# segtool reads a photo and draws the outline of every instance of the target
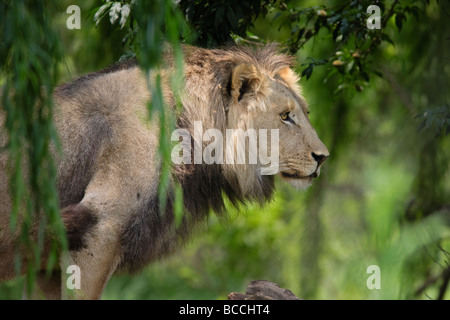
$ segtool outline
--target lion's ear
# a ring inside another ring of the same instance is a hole
[[[256,94],[259,90],[263,81],[263,77],[255,65],[251,64],[240,64],[234,68],[232,73],[231,90],[231,94],[234,101],[239,101],[243,98],[245,94]]]
[[[300,79],[298,75],[288,66],[286,66],[282,68],[275,74],[278,76],[291,88],[298,94],[302,93],[301,92],[300,87],[298,83]]]

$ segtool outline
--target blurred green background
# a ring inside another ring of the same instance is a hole
[[[102,299],[226,299],[229,292],[243,292],[251,280],[264,279],[275,282],[305,299],[450,299],[450,291],[447,287],[450,277],[450,136],[446,132],[450,127],[449,96],[450,62],[450,6],[445,1],[385,1],[384,16],[395,2],[397,13],[382,26],[390,41],[383,41],[369,53],[365,62],[372,71],[369,79],[352,79],[350,63],[356,49],[352,41],[340,46],[327,29],[321,29],[295,53],[297,59],[296,70],[301,75],[310,59],[328,59],[327,63],[315,67],[309,78],[305,76],[300,81],[311,111],[311,122],[332,154],[324,166],[320,177],[307,192],[299,192],[279,180],[274,200],[264,207],[251,205],[239,211],[231,207],[228,220],[212,215],[204,229],[174,255],[147,267],[140,275],[115,275],[107,287]],[[80,75],[98,70],[115,62],[131,48],[121,42],[129,31],[128,25],[122,29],[112,26],[107,16],[96,26],[93,15],[104,2],[67,0],[54,3],[48,10],[62,42],[64,57],[59,66],[60,82],[69,81]],[[322,9],[329,13],[352,1],[315,1],[272,1],[257,15],[252,15],[251,24],[243,18],[236,21],[245,28],[232,34],[233,40],[244,42],[278,42],[287,47],[299,28],[308,25],[307,18],[297,24],[283,23],[283,17],[294,14],[301,9],[312,8],[313,13]],[[21,299],[23,278],[0,285],[0,299]],[[81,8],[81,29],[66,29],[66,8],[73,3]],[[381,289],[369,289],[366,282],[370,275],[366,269],[372,265],[380,266]],[[417,6],[418,14],[397,18],[409,6]],[[224,6],[234,8],[247,1],[216,1]],[[343,60],[344,72],[332,65],[333,60]],[[180,1],[186,6],[198,4],[202,1]],[[191,35],[200,45],[202,39],[197,35]],[[264,8],[260,1],[247,2]],[[202,44],[212,47],[211,41]],[[366,1],[362,7],[365,15]]]

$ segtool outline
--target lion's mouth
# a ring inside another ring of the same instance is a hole
[[[311,179],[319,177],[317,171],[315,171],[311,174],[306,176],[304,175],[299,174],[299,172],[295,171],[292,172],[282,171],[281,174],[283,178],[290,179]]]

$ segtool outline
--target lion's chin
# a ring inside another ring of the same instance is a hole
[[[298,172],[294,171],[289,171],[291,172],[283,171],[285,172],[280,172],[280,177],[285,181],[292,185],[295,188],[299,190],[304,190],[311,186],[314,179],[318,176],[319,172],[314,172],[314,173],[308,176],[301,176]]]
[[[313,179],[311,178],[302,178],[298,179],[282,179],[286,181],[292,186],[298,190],[304,190],[310,187],[312,184]]]

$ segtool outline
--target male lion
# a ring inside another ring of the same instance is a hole
[[[62,218],[66,226],[70,252],[70,264],[79,266],[81,273],[81,290],[75,290],[76,298],[99,299],[110,277],[116,272],[137,272],[149,263],[169,254],[189,236],[194,225],[206,220],[210,211],[220,212],[225,209],[223,194],[234,204],[250,201],[264,202],[271,197],[274,186],[274,175],[261,175],[261,164],[207,163],[198,164],[193,161],[172,165],[171,180],[164,212],[160,213],[158,190],[161,161],[157,154],[159,130],[157,120],[149,121],[147,103],[150,99],[147,80],[135,61],[127,61],[60,86],[55,89],[55,121],[62,147],[62,154],[57,157],[58,180],[57,185]],[[192,133],[189,142],[192,146],[200,141],[194,141],[193,125],[200,122],[205,130],[214,128],[224,133],[228,129],[269,129],[279,134],[279,146],[269,146],[279,150],[279,176],[299,189],[307,188],[318,175],[322,164],[329,154],[308,120],[308,106],[301,94],[297,77],[290,67],[293,58],[278,53],[275,45],[257,49],[239,47],[216,50],[209,50],[187,46],[183,47],[185,67],[184,74],[184,88],[177,88],[183,107],[181,114],[177,114],[177,127]],[[6,154],[0,156],[0,281],[15,277],[14,258],[18,241],[8,228],[11,203],[7,186]],[[174,92],[169,85],[173,67],[173,55],[169,49],[165,55],[165,68],[160,70],[164,99],[167,106],[175,106]],[[44,272],[38,278],[38,283],[46,298],[61,298],[61,274],[46,279]],[[179,227],[174,226],[173,187],[175,180],[183,187],[184,213]],[[6,132],[0,127],[0,143],[7,141]],[[46,265],[45,253],[42,266]]]

